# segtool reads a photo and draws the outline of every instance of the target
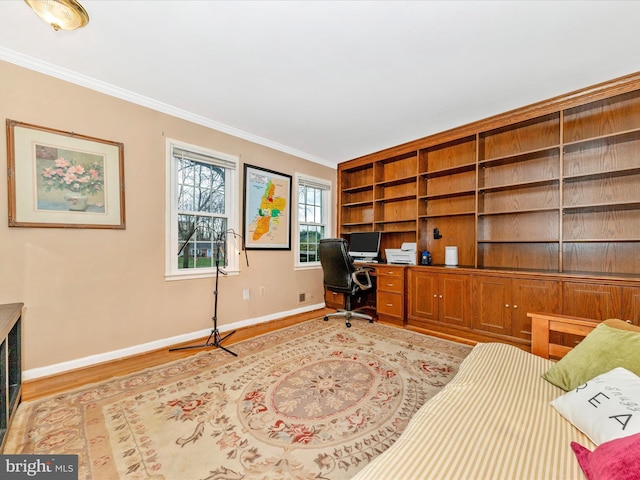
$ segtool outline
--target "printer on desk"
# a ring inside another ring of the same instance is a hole
[[[387,263],[394,264],[416,265],[417,246],[415,242],[406,242],[402,244],[400,249],[385,249],[386,259]]]

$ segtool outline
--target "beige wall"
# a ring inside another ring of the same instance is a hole
[[[242,162],[274,169],[292,175],[301,173],[334,181],[334,198],[336,170],[305,160],[5,62],[0,61],[0,117],[43,126],[124,143],[127,230],[116,230],[8,227],[7,216],[8,205],[6,168],[0,175],[0,211],[5,218],[0,223],[0,303],[24,302],[26,309],[23,328],[24,370],[38,369],[157,341],[212,328],[214,279],[164,281],[165,238],[165,137],[239,156]],[[221,277],[218,314],[219,326],[256,322],[323,303],[321,269],[294,271],[294,251],[251,251],[249,255],[250,268],[240,261],[240,275]],[[0,164],[6,165],[6,133],[3,127],[0,136]],[[297,303],[300,290],[309,294],[305,304]],[[240,166],[238,197],[242,196],[242,166]],[[242,289],[250,288],[251,298],[243,301]],[[260,285],[266,286],[265,296],[258,295]]]

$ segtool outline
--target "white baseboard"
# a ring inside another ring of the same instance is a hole
[[[163,339],[118,350],[85,357],[52,365],[27,370],[23,372],[22,377],[23,381],[35,379],[114,360],[163,348],[205,337],[211,333],[211,327],[199,331]],[[235,329],[254,325],[294,315],[324,308],[324,303],[315,305],[310,305],[288,311],[240,321],[230,324],[221,326],[219,330],[221,334]]]

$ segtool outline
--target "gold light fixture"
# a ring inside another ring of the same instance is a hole
[[[89,16],[83,7],[75,0],[24,0],[38,16],[53,27],[55,31],[62,30],[73,30],[86,25],[89,21]]]

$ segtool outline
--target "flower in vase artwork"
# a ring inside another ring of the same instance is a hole
[[[103,156],[86,152],[81,152],[41,145],[36,145],[36,164],[38,173],[37,186],[38,210],[50,210],[103,213],[105,212],[104,193],[104,160]]]

